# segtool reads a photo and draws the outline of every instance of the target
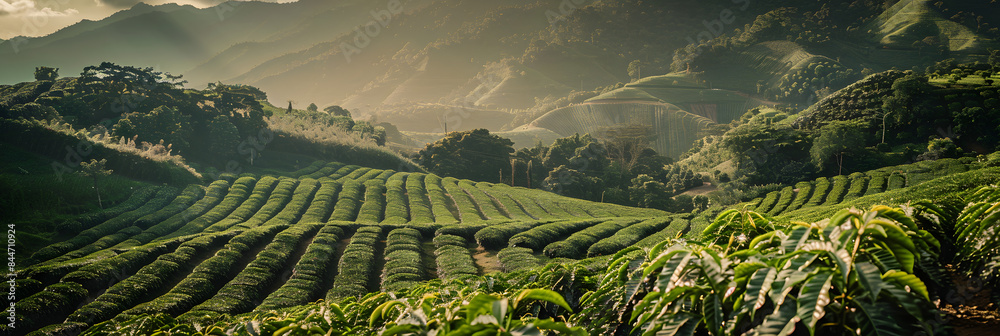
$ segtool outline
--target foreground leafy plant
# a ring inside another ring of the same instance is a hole
[[[789,228],[759,235],[748,243],[746,248],[730,249],[731,244],[723,245],[676,242],[670,247],[666,241],[649,251],[642,266],[632,273],[633,285],[618,311],[630,317],[616,321],[620,329],[631,328],[631,333],[679,335],[707,334],[716,335],[789,335],[797,329],[808,330],[811,335],[901,335],[920,332],[930,335],[944,333],[940,325],[930,323],[938,312],[931,303],[927,287],[913,274],[916,258],[922,254],[937,254],[940,244],[925,231],[921,231],[900,209],[878,206],[869,211],[843,210],[828,220],[812,224],[795,223]],[[626,266],[630,256],[624,255],[610,263],[618,274],[630,274]],[[760,217],[753,213],[742,216],[752,221]],[[740,227],[754,227],[752,223],[739,223]]]
[[[441,302],[437,294],[426,294],[420,299],[403,299],[385,302],[374,310],[369,321],[369,327],[375,327],[398,310],[398,314],[394,321],[386,323],[380,335],[445,335],[449,336],[472,335],[509,335],[513,336],[532,335],[541,335],[542,330],[554,335],[589,335],[584,329],[549,319],[535,319],[527,317],[531,301],[540,301],[556,305],[571,313],[572,311],[563,297],[554,291],[543,289],[526,289],[518,292],[511,298],[483,293],[474,293],[467,301],[455,300]]]

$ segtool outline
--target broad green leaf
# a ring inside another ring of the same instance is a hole
[[[782,248],[785,253],[790,253],[797,250],[809,239],[809,235],[811,232],[811,228],[803,227],[795,227],[789,234],[789,235],[782,243]]]
[[[493,316],[498,321],[504,321],[507,315],[508,305],[508,299],[500,299],[502,300],[497,300],[493,302],[492,308],[492,312]]]
[[[866,292],[871,293],[871,299],[875,300],[878,296],[884,284],[879,269],[874,265],[868,262],[857,262],[855,267],[859,282]]]
[[[526,300],[540,300],[558,305],[568,312],[572,313],[572,310],[569,305],[562,296],[554,291],[545,289],[527,289],[519,292],[513,301],[512,306],[513,309],[517,309],[520,305],[520,303]]]
[[[909,333],[905,334],[898,324],[884,307],[885,303],[880,303],[870,304],[863,301],[856,301],[858,308],[854,316],[857,324],[860,330],[860,335],[871,336],[913,336]]]
[[[662,296],[663,292],[659,291],[651,291],[645,295],[643,299],[634,307],[629,321],[635,321],[638,316],[642,313],[646,311],[649,306],[655,304],[660,297]]]
[[[396,300],[391,300],[383,303],[377,307],[375,309],[372,313],[369,318],[369,327],[374,327],[376,323],[381,323],[381,321],[385,320],[387,314],[392,308],[397,306],[404,307],[406,303]]]
[[[719,297],[720,293],[714,293],[707,296],[703,301],[702,312],[706,327],[712,335],[721,336],[725,319],[721,301]]]
[[[784,336],[789,335],[795,330],[795,324],[800,320],[796,313],[796,306],[794,298],[789,298],[791,302],[787,302],[778,306],[773,313],[767,316],[759,327],[754,330],[754,335],[759,336]]]
[[[868,249],[867,254],[873,262],[877,264],[882,272],[886,272],[893,269],[898,270],[902,269],[902,267],[898,262],[894,255],[893,257],[892,252],[879,248],[875,249]]]
[[[471,321],[481,315],[491,314],[493,302],[499,300],[500,298],[490,295],[481,293],[473,297],[466,306],[466,320]]]
[[[697,330],[699,320],[697,316],[686,313],[680,313],[678,314],[674,314],[660,323],[658,330],[655,334],[657,336],[693,336]]]
[[[670,291],[680,279],[689,261],[694,257],[690,252],[684,251],[679,251],[676,253],[671,253],[670,258],[663,258],[662,268],[658,282],[662,291]],[[644,272],[644,277],[648,277],[648,273]],[[648,267],[646,271],[650,270]]]
[[[831,273],[820,273],[810,277],[800,289],[798,297],[798,306],[797,315],[809,330],[811,335],[815,335],[815,325],[826,313],[825,308],[830,302],[829,292],[834,275]]]
[[[886,293],[908,313],[916,319],[919,320],[926,320],[928,315],[937,313],[937,311],[929,307],[929,303],[913,293],[909,292],[897,285],[890,285],[885,288],[884,292]]]
[[[773,268],[759,269],[754,273],[747,285],[746,292],[744,296],[745,305],[750,309],[750,311],[755,313],[758,309],[764,305],[768,292],[770,292],[772,284],[777,276],[777,270]]]
[[[532,321],[533,325],[541,329],[552,330],[559,332],[560,335],[583,336],[587,336],[588,334],[584,328],[578,327],[572,327],[564,323],[560,322],[556,322],[551,319],[541,319]]]
[[[416,333],[420,331],[418,327],[414,325],[404,324],[406,325],[396,325],[386,329],[379,335],[384,336],[404,335]]]
[[[740,263],[734,268],[734,279],[744,278],[753,274],[758,270],[763,268],[767,268],[767,265],[761,262],[753,261],[746,262]]]
[[[661,275],[665,275],[668,268],[672,270],[683,260],[689,259],[692,254],[691,252],[678,249],[677,249],[659,254],[643,271],[643,278],[647,277],[655,271],[662,268]],[[669,262],[673,267],[666,266]]]
[[[924,299],[929,301],[929,293],[926,286],[919,278],[914,275],[894,270],[891,270],[882,275],[882,279],[895,284],[901,287],[908,287],[913,292],[917,294]]]
[[[752,249],[759,249],[761,244],[771,241],[777,237],[780,231],[775,230],[758,236],[752,239],[748,247]]]

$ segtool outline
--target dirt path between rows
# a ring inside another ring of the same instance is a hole
[[[472,256],[474,260],[475,264],[482,274],[486,274],[496,272],[502,272],[502,268],[497,257],[497,251],[493,251],[487,250],[482,247],[477,245],[473,250]]]

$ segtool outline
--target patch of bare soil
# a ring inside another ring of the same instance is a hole
[[[705,195],[718,189],[716,186],[709,182],[703,182],[703,185],[698,187],[692,188],[680,194],[682,195],[697,196],[701,195]]]
[[[474,249],[474,253],[472,255],[476,265],[480,270],[484,274],[495,272],[502,272],[502,268],[496,255],[496,251],[487,250],[480,246],[479,246]]]
[[[956,336],[991,336],[1000,335],[1000,310],[996,303],[991,302],[992,291],[982,280],[965,276],[954,270],[953,266],[948,264],[947,268],[956,287],[944,296],[940,305],[940,310],[946,314],[945,321],[954,329]]]

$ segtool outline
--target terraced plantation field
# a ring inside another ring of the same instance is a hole
[[[298,171],[269,175],[228,175],[205,186],[151,187],[135,191],[131,198],[106,210],[78,217],[74,224],[82,228],[76,237],[45,247],[30,257],[32,265],[19,273],[18,330],[80,330],[104,321],[161,312],[189,321],[294,306],[322,299],[335,299],[406,288],[426,279],[455,279],[497,271],[516,271],[556,258],[578,259],[611,254],[629,246],[680,235],[689,228],[688,220],[656,210],[638,209],[571,199],[542,191],[415,173],[405,173],[318,161]]]
[[[913,164],[883,168],[863,173],[855,173],[848,176],[835,176],[831,178],[822,177],[812,181],[799,182],[794,186],[788,186],[779,191],[774,191],[755,201],[752,209],[757,212],[777,216],[808,207],[836,205],[861,197],[868,196],[915,185],[940,177],[970,170],[971,159],[947,159],[934,161],[925,161]]]

